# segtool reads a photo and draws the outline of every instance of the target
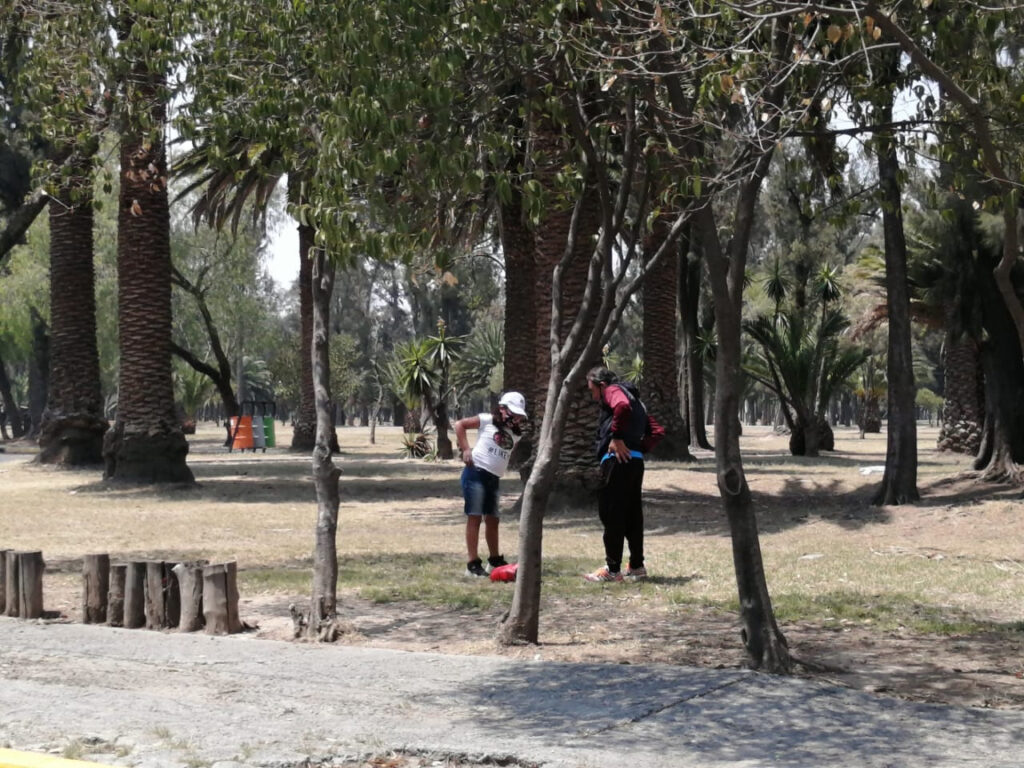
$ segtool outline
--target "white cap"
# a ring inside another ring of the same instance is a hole
[[[527,416],[525,405],[526,405],[524,396],[520,392],[510,391],[503,394],[499,401],[499,406],[503,406],[513,413],[525,417]]]

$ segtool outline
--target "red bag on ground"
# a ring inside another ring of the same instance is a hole
[[[497,567],[492,570],[490,576],[491,581],[511,582],[515,581],[518,566],[518,562]]]

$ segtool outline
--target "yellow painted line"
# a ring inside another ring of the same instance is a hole
[[[101,764],[65,759],[49,755],[43,755],[4,749],[0,749],[0,768],[85,768],[89,766],[96,766]]]

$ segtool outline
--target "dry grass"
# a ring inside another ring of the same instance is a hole
[[[868,502],[882,474],[861,474],[860,469],[884,464],[885,435],[858,437],[855,430],[838,430],[836,451],[815,460],[789,457],[785,437],[751,426],[743,438],[745,464],[758,513],[765,566],[779,617],[795,651],[800,632],[862,632],[873,643],[890,636],[998,637],[1020,650],[1024,586],[1018,489],[979,485],[958,475],[970,465],[967,458],[935,453],[935,428],[921,427],[919,483],[924,499],[915,506],[874,508]],[[76,618],[79,559],[85,553],[108,552],[116,559],[238,559],[243,597],[268,635],[285,635],[287,602],[306,599],[316,510],[308,457],[273,448],[266,453],[225,453],[219,429],[206,425],[192,441],[190,463],[199,484],[187,489],[124,489],[103,485],[95,471],[56,471],[26,463],[26,457],[0,457],[0,548],[42,549],[48,564],[47,603]],[[646,480],[647,558],[652,577],[647,583],[607,586],[584,584],[578,574],[602,562],[601,530],[594,510],[550,509],[545,522],[544,651],[548,656],[734,664],[742,661],[735,637],[735,588],[729,534],[716,486],[713,457],[704,451],[695,465],[650,461]],[[379,427],[377,445],[369,445],[367,428],[340,429],[342,486],[338,541],[343,606],[353,626],[351,642],[470,652],[493,652],[491,623],[508,606],[510,586],[465,579],[458,462],[430,463],[400,458],[400,431]],[[511,514],[502,521],[502,548],[513,557],[517,548],[517,522]],[[511,475],[502,483],[506,508],[521,487]],[[460,631],[443,630],[436,617],[463,625]],[[291,430],[283,428],[278,441],[287,446]]]

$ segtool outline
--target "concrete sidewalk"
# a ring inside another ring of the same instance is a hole
[[[222,638],[66,624],[44,624],[0,618],[0,746],[32,752],[58,752],[71,743],[81,759],[107,764],[153,767],[295,766],[308,759],[375,754],[398,749],[505,758],[557,768],[620,766],[634,768],[878,766],[1020,768],[1024,763],[1024,712],[977,710],[907,703],[806,681],[750,673],[651,665],[609,665],[519,661],[496,657],[469,657],[276,642],[239,636]]]

